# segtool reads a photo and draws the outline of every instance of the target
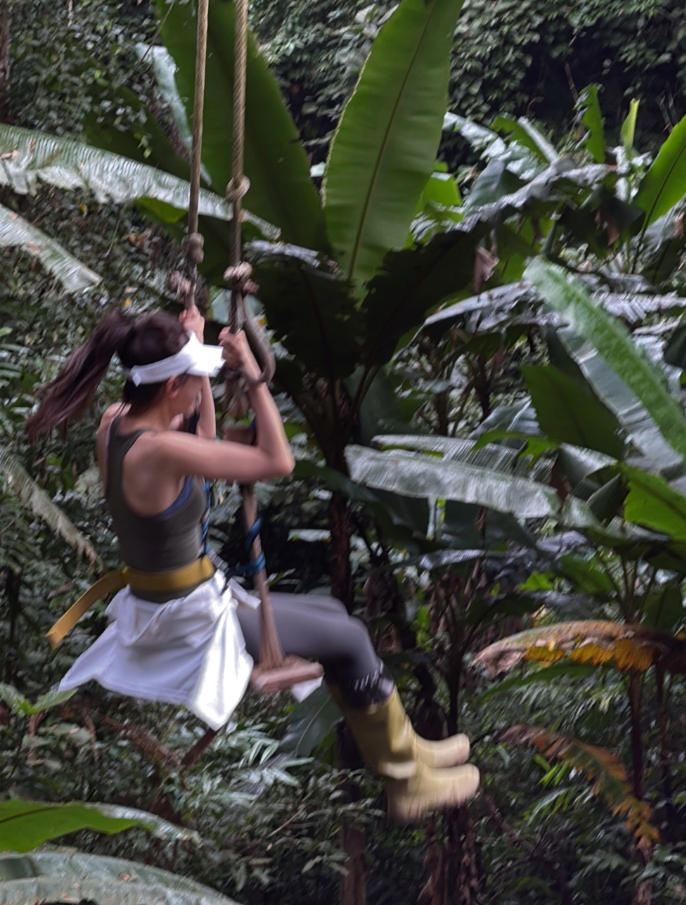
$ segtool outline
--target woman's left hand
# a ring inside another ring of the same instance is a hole
[[[198,340],[202,343],[204,336],[204,325],[205,321],[198,308],[194,304],[193,306],[181,312],[179,316],[179,320],[183,325],[187,332],[195,334]]]

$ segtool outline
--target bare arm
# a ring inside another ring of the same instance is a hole
[[[216,436],[216,421],[215,408],[211,384],[209,378],[205,377],[203,381],[198,411],[199,417],[197,428],[197,436],[207,439],[213,440]]]
[[[248,426],[238,425],[230,425],[223,429],[223,440],[246,445],[255,445],[256,432],[252,425]]]
[[[205,377],[203,380],[198,411],[199,417],[196,434],[200,437],[213,440],[216,436],[216,422],[215,407],[209,378]],[[201,343],[204,338],[204,319],[196,306],[180,313],[179,319],[187,331],[194,333]]]
[[[146,437],[140,453],[147,447],[146,459],[154,463],[158,474],[160,470],[177,480],[189,475],[199,475],[209,479],[221,479],[243,483],[249,483],[290,474],[294,466],[294,461],[277,406],[265,384],[258,384],[249,390],[248,396],[258,424],[255,447],[229,441],[214,442],[203,437],[168,431]],[[256,379],[261,372],[250,350],[244,333],[234,335],[224,330],[220,338],[228,364],[235,368],[240,367],[249,379]]]

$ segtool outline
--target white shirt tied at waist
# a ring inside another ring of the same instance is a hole
[[[80,656],[59,684],[60,689],[70,689],[94,679],[109,690],[129,696],[184,706],[215,730],[227,722],[244,694],[250,677],[253,661],[246,651],[242,634],[235,614],[236,601],[223,576],[218,573],[186,596],[160,605],[137,598],[128,587],[117,593],[106,610],[111,623],[99,638]]]
[[[259,601],[232,581],[227,585],[223,574],[218,573],[184,597],[160,604],[142,600],[126,588],[115,595],[106,612],[111,622],[105,631],[77,660],[59,684],[60,691],[73,688],[93,679],[109,690],[133,697],[184,706],[213,729],[218,729],[227,722],[245,693],[254,663],[247,652],[236,614],[236,605],[259,606]],[[320,684],[321,679],[296,686],[291,691],[301,701]]]

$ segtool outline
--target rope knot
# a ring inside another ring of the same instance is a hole
[[[204,258],[204,237],[198,232],[191,232],[188,236],[185,243],[185,251],[187,260],[194,265],[198,265],[202,263]]]
[[[255,294],[258,290],[257,284],[251,279],[252,275],[252,266],[247,262],[240,262],[236,265],[229,266],[225,271],[224,278],[230,285],[233,291],[237,291],[244,295]]]
[[[226,187],[226,200],[231,203],[234,203],[241,200],[246,195],[250,188],[250,181],[247,176],[243,175],[237,184],[233,176]]]

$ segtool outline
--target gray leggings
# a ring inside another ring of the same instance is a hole
[[[334,598],[316,595],[295,595],[273,592],[270,596],[277,632],[285,653],[321,662],[328,680],[337,682],[354,681],[372,676],[378,669],[379,661],[366,628],[359,619],[349,616],[343,604]],[[255,660],[259,660],[260,628],[259,611],[240,604],[237,609],[237,615],[245,639],[247,651]]]

